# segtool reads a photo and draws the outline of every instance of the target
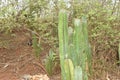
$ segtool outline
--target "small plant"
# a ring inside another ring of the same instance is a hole
[[[74,22],[74,28],[72,29],[73,28],[68,28],[67,12],[66,14],[65,10],[61,10],[59,13],[59,21],[58,28],[59,44],[60,61],[61,68],[62,80],[88,80],[88,76],[90,72],[91,66],[91,53],[89,44],[88,39],[87,25],[87,21],[86,21],[85,17],[82,17],[81,21],[80,19],[75,19]]]
[[[40,43],[35,33],[32,33],[32,43],[33,45],[32,46],[34,50],[35,55],[38,59],[40,57],[41,47]]]
[[[58,55],[57,55],[51,50],[50,49],[49,54],[45,60],[45,66],[46,70],[50,76],[54,73],[55,68],[58,67],[59,62],[59,58]]]
[[[118,48],[118,49],[119,61],[120,63],[120,42]]]

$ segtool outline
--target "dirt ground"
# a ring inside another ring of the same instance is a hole
[[[39,57],[42,59],[39,60],[34,57],[32,46],[31,46],[29,41],[30,39],[29,35],[28,34],[30,33],[25,33],[27,32],[23,30],[21,31],[15,31],[14,34],[10,35],[0,34],[0,80],[21,80],[21,78],[25,75],[34,75],[47,74],[43,64],[42,65],[42,61],[45,56],[48,52],[49,48],[49,46],[45,45],[45,50],[40,53],[43,54]],[[50,78],[49,76],[50,80],[60,80],[60,74],[57,74],[51,77]],[[44,48],[44,45],[43,46]]]
[[[35,58],[32,47],[30,44],[30,41],[31,37],[29,36],[29,32],[28,32],[25,30],[22,30],[18,31],[12,32],[15,33],[10,35],[0,34],[0,80],[21,80],[21,78],[25,75],[43,75],[47,74],[47,73],[44,67],[43,63],[44,57],[45,59],[46,54],[48,54],[50,48],[47,44],[43,44],[42,46],[44,49],[41,53],[40,58],[39,60]],[[104,61],[105,59],[105,57],[103,57],[97,54],[93,54],[93,72],[92,79],[90,80],[120,80],[120,66],[115,65],[117,64],[112,63],[112,57],[110,60],[106,61]],[[50,80],[61,80],[60,77],[60,73],[59,73],[50,77],[49,75]],[[111,56],[106,56],[109,57]],[[37,80],[36,78],[35,80]]]

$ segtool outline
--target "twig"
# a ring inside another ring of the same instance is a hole
[[[33,62],[33,64],[34,64],[41,67],[43,70],[43,72],[44,70],[46,74],[47,72],[43,65],[37,62]]]

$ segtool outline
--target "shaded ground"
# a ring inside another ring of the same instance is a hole
[[[28,75],[26,74],[31,75],[42,74],[46,74],[45,68],[44,67],[42,63],[42,60],[40,60],[35,59],[33,52],[32,47],[33,46],[29,45],[30,36],[27,34],[30,34],[25,32],[27,31],[22,30],[18,32],[16,30],[12,36],[10,35],[6,35],[0,34],[0,80],[20,80],[20,78],[24,75]],[[42,52],[41,59],[43,59],[45,56],[47,52],[48,54],[49,46],[45,45],[45,47],[46,49]],[[53,75],[55,76],[51,77],[51,80],[60,80],[60,75]],[[44,45],[43,46],[44,48]]]
[[[104,48],[106,47],[101,44],[98,45],[95,41],[93,44],[92,42],[92,50],[93,56],[92,60],[93,58],[92,64],[93,62],[92,68],[93,66],[93,73],[92,80],[120,80],[120,65],[117,63],[119,62],[118,58],[118,54],[117,50],[119,49],[115,50],[115,47],[111,47],[106,50]]]

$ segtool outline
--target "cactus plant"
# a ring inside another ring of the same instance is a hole
[[[64,61],[65,56],[67,56],[68,44],[68,34],[67,27],[68,29],[67,19],[67,15],[65,11],[66,10],[61,10],[59,13],[59,20],[58,29],[59,43],[60,59],[60,62],[61,66],[62,76],[63,80],[65,80],[65,76],[64,73],[65,75],[64,69],[64,65],[63,67]]]
[[[91,72],[91,68],[92,70],[91,65],[92,65],[91,62],[92,57],[91,52],[90,46],[89,42],[88,37],[87,25],[87,21],[85,17],[83,15],[82,19],[82,23],[83,31],[84,39],[85,43],[84,41],[85,45],[85,50],[87,58],[87,62],[89,63],[87,63],[89,70],[90,74]]]
[[[62,74],[62,80],[88,80],[88,73],[90,70],[89,71],[91,64],[91,56],[90,52],[91,53],[89,44],[88,40],[87,23],[86,19],[83,16],[82,20],[78,19],[75,19],[74,22],[74,29],[73,29],[69,27],[68,29],[67,12],[66,14],[65,10],[61,10],[59,13],[59,21],[58,28],[59,44],[60,61],[60,62]],[[75,70],[74,68],[75,66]]]
[[[82,69],[80,66],[76,66],[74,72],[74,76],[75,74],[74,80],[83,80],[83,76]]]
[[[65,80],[74,80],[74,66],[71,60],[72,59],[65,59],[64,64],[64,66],[66,78]]]

